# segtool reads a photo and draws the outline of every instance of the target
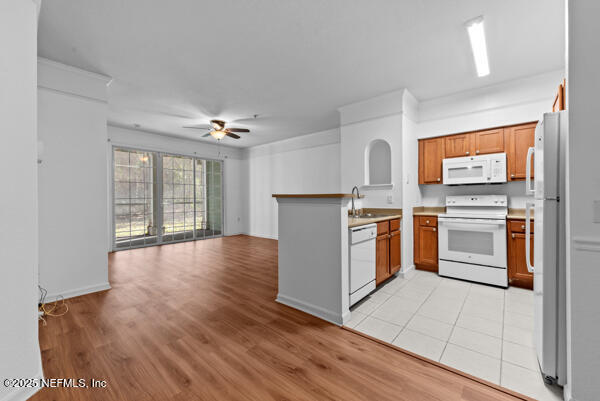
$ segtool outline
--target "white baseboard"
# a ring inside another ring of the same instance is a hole
[[[414,264],[405,269],[402,269],[399,273],[398,271],[398,276],[402,278],[405,278],[408,273],[409,275],[411,271],[415,270],[415,266]]]
[[[46,298],[46,302],[53,302],[61,297],[61,296],[65,299],[71,298],[92,293],[111,289],[111,285],[107,282],[94,285],[82,287],[74,289],[52,293],[47,294]]]
[[[243,233],[246,235],[256,237],[269,239],[278,240],[278,236],[271,235],[269,234],[251,233]]]
[[[348,321],[348,312],[345,316],[309,303],[304,302],[297,299],[280,294],[279,293],[275,301],[288,306],[297,309],[322,319],[334,324],[340,326],[344,323],[344,318]]]
[[[231,236],[242,235],[246,235],[246,233],[239,231],[241,232],[229,233],[225,233],[224,236],[226,237]]]
[[[39,385],[38,387],[14,388],[12,392],[7,393],[4,397],[0,399],[0,401],[25,401],[27,400],[40,390]],[[40,383],[43,378],[43,373],[38,373],[33,379]]]

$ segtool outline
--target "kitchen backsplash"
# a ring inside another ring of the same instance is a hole
[[[497,195],[504,194],[508,196],[510,208],[524,208],[526,199],[525,192],[525,182],[521,181],[501,184],[467,185],[450,186],[446,185],[419,185],[422,199],[420,206],[440,206],[444,205],[446,195]]]

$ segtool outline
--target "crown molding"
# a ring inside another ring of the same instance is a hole
[[[42,57],[38,57],[38,64],[44,65],[62,70],[71,73],[83,76],[84,77],[93,79],[104,83],[108,86],[112,82],[112,78],[108,76],[88,71],[75,67],[71,66],[52,60]]]

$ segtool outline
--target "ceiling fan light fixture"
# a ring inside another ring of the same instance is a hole
[[[225,126],[225,122],[220,120],[211,120],[211,124],[213,128],[217,131],[219,131],[223,130]]]
[[[215,130],[210,132],[211,136],[213,136],[215,139],[220,140],[226,136],[228,134],[224,131],[220,130]]]

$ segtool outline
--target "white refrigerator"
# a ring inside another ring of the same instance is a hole
[[[548,383],[555,382],[562,385],[566,382],[566,249],[566,211],[565,204],[567,152],[568,136],[567,111],[552,113],[546,113],[536,127],[535,136],[535,146],[529,149],[527,161],[526,193],[529,197],[526,202],[526,257],[528,269],[534,276],[534,342],[541,371],[544,378]],[[534,247],[533,267],[530,262],[530,226],[531,210],[534,211]],[[532,159],[534,171],[531,171]],[[530,179],[533,172],[534,180]]]

